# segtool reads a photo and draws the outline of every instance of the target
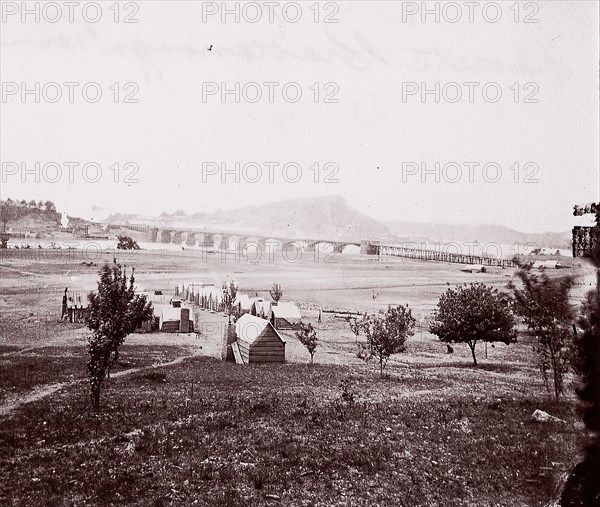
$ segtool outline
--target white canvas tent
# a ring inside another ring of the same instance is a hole
[[[294,329],[301,323],[301,313],[295,302],[280,302],[274,305],[271,305],[269,320],[271,322],[275,329]]]
[[[252,302],[253,302],[249,296],[245,294],[238,294],[233,304],[237,307],[240,314],[250,313],[252,308]]]

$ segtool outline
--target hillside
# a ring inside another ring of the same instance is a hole
[[[386,226],[349,206],[345,199],[341,197],[328,197],[326,198],[303,198],[285,201],[259,206],[242,208],[228,212],[225,216],[226,224],[237,224],[258,225],[262,230],[289,235],[304,235],[317,237],[340,238],[376,238],[390,233]]]
[[[486,243],[511,244],[517,243],[521,244],[532,243],[541,247],[561,248],[565,249],[570,247],[571,232],[567,231],[559,233],[554,232],[536,233],[525,233],[504,226],[492,224],[469,225],[461,224],[431,224],[397,221],[392,221],[386,223],[393,234],[401,238],[426,239],[432,242],[444,242],[455,241],[472,242],[476,241],[482,244]]]
[[[5,226],[7,228],[35,230],[44,229],[52,229],[59,228],[61,224],[61,214],[54,210],[50,210],[40,209],[36,207],[31,207],[15,205],[8,205],[4,202],[1,207],[0,226]]]
[[[240,208],[209,214],[200,212],[193,215],[187,215],[179,210],[171,214],[164,212],[157,219],[174,222],[209,226],[215,228],[236,228],[268,234],[280,235],[289,237],[302,236],[319,238],[324,237],[334,239],[374,239],[389,234],[389,229],[383,224],[352,208],[343,197],[301,198],[262,205]],[[116,213],[107,218],[108,223],[121,223],[143,219],[148,220],[148,217]]]

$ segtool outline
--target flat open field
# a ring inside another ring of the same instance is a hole
[[[112,261],[114,252],[48,251],[4,251],[0,259],[0,459],[0,505],[243,505],[544,506],[556,498],[565,473],[577,460],[582,438],[572,392],[558,405],[554,404],[540,380],[528,337],[521,336],[515,345],[478,347],[479,368],[473,367],[467,346],[456,345],[452,355],[426,331],[426,319],[447,287],[476,280],[504,289],[515,270],[497,268],[482,274],[463,273],[456,264],[338,255],[327,259],[307,254],[297,262],[265,256],[256,263],[197,252],[120,252],[120,261],[136,269],[136,281],[141,289],[171,291],[179,283],[218,283],[227,278],[237,280],[241,292],[266,296],[272,283],[281,283],[285,299],[298,302],[306,319],[319,326],[320,343],[312,367],[307,352],[291,333],[285,333],[287,365],[238,366],[220,361],[224,315],[200,311],[201,334],[142,334],[129,336],[122,350],[122,360],[103,392],[103,413],[91,413],[87,396],[84,326],[58,322],[62,290],[95,290],[99,265]],[[369,311],[408,302],[420,323],[405,352],[391,358],[386,378],[356,358],[355,338],[345,321],[325,312],[317,324],[318,310]],[[536,423],[530,418],[537,407],[564,419],[565,423]],[[591,281],[583,276],[573,298],[579,299]],[[567,269],[559,274],[586,274],[583,270]]]

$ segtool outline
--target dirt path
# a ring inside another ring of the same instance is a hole
[[[0,270],[4,269],[26,275],[38,277],[43,275],[44,274],[36,273],[32,272],[5,265],[6,264],[0,264]]]
[[[0,417],[4,417],[9,415],[14,411],[23,405],[37,401],[53,394],[58,391],[87,381],[86,378],[69,382],[50,384],[39,386],[35,388],[27,394],[23,395],[17,395],[6,400],[0,407]],[[198,348],[194,354],[179,357],[171,361],[122,371],[111,374],[111,378],[119,378],[131,374],[159,367],[170,366],[178,364],[187,359],[198,356],[201,348]]]

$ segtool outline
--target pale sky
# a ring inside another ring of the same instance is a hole
[[[96,24],[85,20],[81,6],[73,7],[73,23],[69,23],[69,2],[26,2],[31,9],[39,8],[39,24],[31,13],[23,20],[19,2],[2,2],[0,158],[3,164],[1,198],[52,199],[59,209],[86,218],[96,204],[105,216],[114,211],[149,214],[181,209],[188,213],[251,205],[304,196],[342,195],[355,208],[377,219],[453,223],[497,223],[525,231],[565,231],[573,226],[572,205],[599,199],[598,40],[598,1],[521,2],[518,13],[514,2],[488,2],[469,7],[469,2],[427,3],[426,8],[439,11],[422,18],[422,2],[320,2],[300,2],[301,15],[293,2],[278,2],[269,21],[269,2],[227,2],[227,7],[240,13],[221,18],[222,2],[176,1],[121,2],[116,24],[114,2],[100,2],[102,17]],[[82,88],[87,82],[90,101],[99,87],[103,96],[94,104],[83,99]],[[235,182],[236,162],[261,166],[261,176],[252,165],[238,171],[240,182]],[[233,92],[221,100],[222,87],[233,90],[239,82],[240,103]],[[23,87],[33,90],[39,82],[40,103],[34,93],[22,97]],[[433,92],[421,98],[422,87],[434,91],[439,86],[439,103]],[[101,175],[91,165],[84,174],[81,167],[90,161],[100,165]],[[98,15],[93,5],[85,11],[89,21]],[[47,165],[50,161],[62,165],[62,175]],[[69,87],[74,90],[73,104],[69,102]],[[219,174],[221,163],[231,173]],[[69,175],[68,162],[78,163]],[[127,15],[138,23],[123,23]],[[123,103],[128,95],[138,103]],[[303,96],[293,103],[297,89]]]

